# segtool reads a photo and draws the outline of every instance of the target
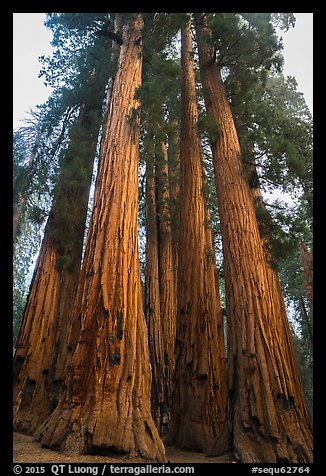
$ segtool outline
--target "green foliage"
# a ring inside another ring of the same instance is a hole
[[[166,52],[162,51],[163,52],[153,53],[150,60],[150,64],[144,64],[143,73],[143,83],[137,92],[137,96],[140,100],[142,105],[142,124],[145,120],[146,127],[152,128],[156,130],[162,126],[164,122],[164,116],[162,112],[162,108],[167,110],[170,115],[176,114],[179,115],[180,109],[180,63],[175,59],[169,58]]]
[[[19,131],[15,131],[13,135],[13,202],[14,212],[18,204],[19,196],[21,192],[25,186],[24,181],[24,175],[25,167],[24,165],[26,158],[27,153],[26,148],[22,135]]]
[[[167,51],[174,38],[187,18],[187,14],[183,13],[146,13],[144,16],[144,21],[143,42],[145,63],[149,61],[151,62],[152,54]]]
[[[90,70],[98,60],[97,53],[97,49],[100,45],[104,45],[108,49],[112,41],[104,36],[98,36],[96,33],[103,29],[108,22],[114,19],[108,14],[63,13],[53,13],[48,15],[44,25],[53,31],[53,36],[52,45],[56,48],[51,57],[40,57],[43,67],[40,72],[40,76],[45,78],[46,84],[50,84],[55,89],[63,85],[71,91],[77,86],[81,86],[85,77],[85,71],[88,71],[87,78]]]
[[[294,201],[292,208],[276,203],[268,208],[257,206],[256,211],[262,236],[268,237],[272,246],[271,251],[274,264],[278,266],[287,259],[292,259],[293,251],[309,225],[309,216],[312,206],[312,119],[301,93],[297,92],[297,84],[293,77],[285,78],[281,74],[271,73],[263,77],[246,74],[240,62],[232,67],[225,82],[230,94],[231,104],[241,145],[243,164],[251,170],[253,169],[259,174],[254,177],[256,182],[251,184],[253,188],[260,186],[263,192],[277,190],[291,195]],[[301,208],[301,200],[307,200],[308,207]],[[253,18],[254,24],[258,18]]]
[[[49,200],[50,188],[49,178],[52,172],[51,163],[52,156],[48,155],[49,147],[47,143],[48,137],[42,133],[44,124],[42,115],[34,113],[33,120],[37,119],[37,123],[31,120],[31,124],[14,131],[13,138],[13,210],[15,214],[20,212],[19,208],[23,204],[22,214],[18,217],[19,219],[17,232],[19,235],[20,229],[20,222],[27,219],[31,219],[42,197],[42,201],[46,204]],[[57,138],[55,132],[53,132],[53,139]],[[47,205],[45,205],[45,211],[47,209]]]
[[[282,46],[276,34],[271,21],[271,13],[216,13],[207,15],[207,20],[213,34],[211,41],[217,52],[217,58],[222,66],[230,68],[236,64],[256,76],[261,76],[267,70],[273,66],[278,69],[282,66],[282,58],[279,53]]]
[[[219,125],[215,119],[210,116],[205,112],[202,112],[199,116],[197,124],[200,133],[202,133],[206,132],[208,135],[211,141],[215,141],[217,139],[219,131]]]
[[[39,248],[41,239],[40,230],[38,226],[34,225],[27,221],[24,221],[21,225],[21,234],[17,237],[14,248],[13,271],[13,337],[15,342],[20,326],[30,285],[32,270],[34,259]]]
[[[52,210],[51,236],[57,247],[58,255],[58,268],[72,271],[79,261],[81,249],[80,236],[82,235],[86,213],[83,197],[87,196],[90,185],[95,154],[95,149],[101,118],[101,97],[98,98],[97,111],[86,105],[81,108],[79,116],[71,130],[69,146],[62,153],[60,159],[60,173],[57,180]]]
[[[312,310],[305,296],[305,292],[303,284],[303,266],[298,245],[291,260],[282,261],[280,268],[280,276],[282,285],[283,293],[290,311],[289,315],[294,329],[293,336],[299,368],[300,374],[303,384],[303,388],[310,413],[312,419],[313,397],[313,333]],[[303,238],[309,243],[311,236],[308,232]]]
[[[311,421],[313,420],[313,362],[312,353],[308,351],[308,348],[304,338],[297,335],[294,331],[292,334],[292,338],[296,355],[300,376],[302,381],[303,391],[305,396],[309,414]]]
[[[271,259],[271,263],[276,269],[281,261],[291,258],[297,245],[298,237],[302,228],[302,224],[293,215],[293,209],[287,209],[287,207],[276,202],[271,207],[258,201],[255,207],[256,214],[260,233],[267,248],[266,250],[268,259]]]
[[[295,27],[296,19],[293,13],[272,13],[271,15],[271,19],[272,23],[275,27],[279,27],[280,29],[284,31],[288,31],[290,27]]]
[[[231,102],[243,150],[248,146],[259,158],[255,164],[262,166],[261,179],[281,187],[286,191],[290,188],[301,186],[308,192],[312,191],[312,119],[301,93],[296,90],[297,85],[293,78],[285,79],[282,75],[268,76],[266,83],[258,84],[253,87],[239,80],[236,69],[232,74],[234,80],[228,81],[228,86],[233,92],[235,99]]]
[[[78,197],[85,196],[88,192],[97,139],[102,119],[102,106],[108,78],[113,71],[114,65],[110,60],[111,40],[104,36],[97,34],[114,18],[108,14],[66,14],[48,14],[46,25],[53,30],[53,45],[56,49],[51,57],[42,59],[43,65],[40,75],[45,77],[47,83],[54,87],[54,92],[41,110],[43,114],[41,136],[51,138],[48,145],[38,147],[37,157],[56,157],[50,179],[55,192],[51,213],[51,236],[58,249],[58,269],[72,269],[75,261],[80,252],[79,247],[74,245],[76,237],[80,235],[84,212],[80,208]],[[33,206],[31,210],[31,219],[38,223],[44,215],[43,211]],[[49,183],[47,170],[43,176],[45,183]],[[58,139],[54,141],[56,130]]]

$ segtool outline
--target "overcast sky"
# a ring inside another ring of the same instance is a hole
[[[283,38],[284,48],[283,53],[285,61],[284,66],[284,73],[287,77],[289,75],[295,77],[298,83],[298,90],[304,94],[306,102],[311,112],[313,113],[313,13],[294,13],[296,20],[296,24],[294,28],[290,28],[288,32],[281,32],[280,34]]]
[[[45,13],[13,13],[13,127],[17,128],[21,124],[20,120],[27,116],[27,111],[46,100],[51,91],[49,87],[45,87],[42,79],[37,78],[41,66],[38,59],[40,55],[49,55],[52,50],[50,43],[52,36],[51,31],[45,28],[43,24],[45,17]],[[284,73],[295,77],[298,83],[298,90],[303,93],[309,108],[313,112],[312,98],[313,62],[313,34],[312,13],[294,13],[297,19],[296,26],[285,33],[281,33],[284,43],[284,54],[285,60]]]

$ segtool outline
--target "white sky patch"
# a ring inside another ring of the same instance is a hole
[[[309,110],[313,115],[313,13],[294,13],[296,20],[295,28],[291,28],[286,32],[278,31],[279,36],[283,37],[284,73],[285,76],[294,76],[298,84],[298,91],[303,93]]]
[[[43,79],[38,77],[41,66],[39,60],[39,56],[52,54],[53,49],[50,43],[52,39],[52,32],[44,26],[45,13],[14,13],[13,16],[13,129],[22,125],[20,121],[27,117],[29,110],[42,103],[47,100],[51,92],[51,88],[44,85]]]
[[[13,127],[15,128],[21,125],[19,121],[26,117],[29,110],[47,99],[51,92],[51,88],[43,85],[43,79],[38,77],[41,66],[38,58],[42,55],[49,55],[54,50],[50,44],[52,37],[52,32],[44,26],[45,13],[13,13]],[[284,48],[283,53],[285,58],[284,71],[285,76],[294,76],[298,83],[298,90],[303,93],[309,109],[313,112],[313,34],[313,13],[293,13],[296,17],[296,25],[287,32],[277,32],[283,39]]]

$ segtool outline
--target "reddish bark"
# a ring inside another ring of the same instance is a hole
[[[201,78],[207,112],[216,123],[217,137],[212,143],[215,177],[222,234],[228,321],[228,380],[230,396],[228,408],[228,417],[222,432],[218,435],[211,453],[217,455],[233,448],[243,462],[310,462],[312,458],[312,434],[296,363],[290,332],[279,282],[269,268],[258,229],[253,202],[245,173],[242,167],[240,146],[225,88],[221,76],[219,64],[215,60],[213,48],[209,46],[210,31],[203,14],[195,14]]]
[[[152,369],[152,381],[151,398],[153,418],[158,429],[162,429],[164,415],[162,413],[162,408],[165,404],[165,370],[164,357],[163,328],[161,320],[160,294],[159,277],[158,246],[157,214],[156,207],[155,181],[154,174],[154,153],[152,158],[148,160],[146,167],[146,258],[145,281],[145,311],[149,337],[149,345]]]
[[[71,356],[71,351],[77,340],[71,339],[68,349],[68,336],[71,323],[70,316],[76,290],[81,258],[88,199],[96,146],[96,137],[94,123],[89,124],[89,114],[93,117],[95,110],[83,105],[73,130],[79,131],[76,136],[72,136],[62,167],[63,172],[59,178],[51,211],[46,228],[28,297],[19,334],[17,338],[14,359],[14,430],[33,435],[37,427],[48,417],[58,402],[61,386],[64,379],[64,368]],[[81,174],[79,183],[73,190],[66,182],[68,174],[66,167],[76,163],[75,150],[82,134],[87,134],[88,145],[83,154],[78,157]],[[61,266],[61,244],[57,237],[59,235],[63,238],[68,232],[70,241],[65,253],[69,258],[69,266]],[[75,212],[66,216],[64,231],[60,225],[62,204]],[[101,97],[99,97],[98,108],[101,104]]]
[[[172,399],[171,422],[171,430],[167,442],[176,446],[199,451],[206,451],[220,429],[225,417],[226,392],[226,374],[224,348],[224,339],[221,308],[217,289],[215,260],[211,240],[206,238],[208,233],[205,227],[205,208],[202,183],[201,145],[197,130],[198,117],[190,24],[182,29],[182,104],[181,145],[180,230],[177,347],[175,379]]]
[[[137,230],[138,208],[139,116],[137,112],[140,103],[134,99],[135,89],[141,85],[142,57],[142,45],[141,38],[143,23],[141,15],[134,15],[133,20],[125,26],[118,68],[113,87],[108,114],[108,128],[100,162],[92,215],[87,240],[82,275],[79,284],[80,301],[75,316],[81,316],[81,332],[66,380],[66,389],[55,411],[37,432],[37,438],[45,446],[82,453],[103,452],[118,452],[164,462],[165,452],[152,418],[150,405],[151,375],[146,324],[142,307]]]

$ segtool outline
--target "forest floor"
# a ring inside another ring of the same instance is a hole
[[[142,459],[131,459],[121,456],[108,456],[82,455],[78,456],[50,450],[42,447],[37,443],[33,441],[31,436],[27,436],[19,433],[13,433],[13,462],[16,463],[101,463],[142,463]],[[195,463],[233,463],[237,462],[231,454],[227,454],[219,457],[208,457],[202,453],[195,453],[186,451],[182,451],[172,447],[166,449],[166,454],[168,462],[173,463],[184,463],[188,464]]]

